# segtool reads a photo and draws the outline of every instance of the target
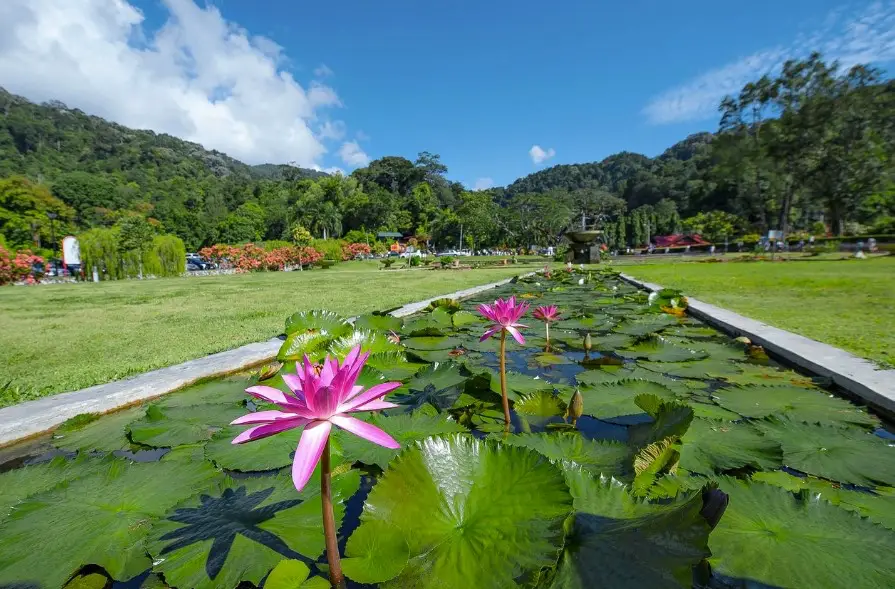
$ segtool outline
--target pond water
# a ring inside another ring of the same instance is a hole
[[[895,587],[895,437],[885,420],[815,380],[775,363],[758,348],[736,341],[674,310],[680,295],[668,291],[656,302],[611,274],[562,273],[523,279],[462,303],[446,301],[412,318],[366,315],[352,327],[329,312],[299,313],[287,320],[282,370],[264,383],[287,391],[281,376],[304,351],[317,359],[329,351],[342,355],[358,343],[373,353],[359,381],[365,385],[397,379],[405,384],[387,397],[401,408],[360,416],[387,431],[403,445],[400,454],[338,431],[333,437],[334,489],[340,546],[351,587],[540,587],[553,589],[595,587]],[[26,587],[286,587],[264,579],[282,559],[304,562],[311,577],[301,587],[327,587],[318,481],[297,494],[288,474],[299,433],[293,431],[236,447],[229,443],[243,428],[227,425],[240,414],[270,408],[250,401],[244,390],[260,379],[255,372],[210,381],[107,416],[82,416],[69,421],[52,435],[0,451],[0,587]],[[551,325],[549,343],[542,323],[526,315],[526,346],[507,340],[507,375],[512,421],[510,434],[505,434],[498,376],[498,339],[478,341],[486,322],[476,312],[476,304],[511,295],[532,305],[558,305],[562,319]],[[566,408],[576,389],[583,399],[583,412],[574,423]]]

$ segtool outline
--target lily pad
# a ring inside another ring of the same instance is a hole
[[[103,459],[83,454],[74,459],[69,459],[63,456],[57,457],[48,462],[16,469],[0,473],[0,520],[1,522],[16,504],[32,495],[45,491],[64,483],[90,475],[108,468],[110,460],[120,460],[111,458]],[[0,538],[4,534],[0,528]]]
[[[102,566],[116,580],[129,580],[153,565],[146,553],[145,540],[152,522],[163,516],[170,506],[195,493],[211,486],[220,475],[210,464],[165,458],[156,463],[135,464],[122,459],[109,460],[101,471],[31,497],[20,504],[0,529],[0,578],[9,583],[33,583],[49,587],[61,587],[71,575],[87,563]],[[47,566],[48,555],[52,555],[52,566]]]
[[[680,466],[691,472],[710,475],[716,473],[748,466],[760,470],[778,468],[782,461],[782,452],[778,441],[765,436],[750,424],[694,419],[681,439],[682,444]]]
[[[693,410],[687,405],[652,394],[639,394],[635,399],[635,403],[654,419],[653,423],[637,424],[629,428],[629,442],[633,448],[641,448],[669,437],[677,439],[685,434],[693,419]]]
[[[827,587],[874,588],[895,586],[895,570],[891,565],[891,555],[895,549],[895,534],[856,515],[805,494],[797,496],[782,489],[761,483],[748,483],[734,479],[726,479],[721,488],[731,496],[728,509],[711,535],[709,543],[712,553],[711,563],[714,570],[725,576],[745,579],[776,587]]]
[[[743,385],[763,385],[776,386],[781,385],[798,386],[808,388],[816,388],[811,378],[790,370],[780,370],[774,367],[743,364],[740,366],[741,374],[717,375],[732,384]]]
[[[299,589],[302,584],[308,577],[310,570],[306,564],[299,560],[291,559],[284,559],[279,562],[270,573],[267,578],[264,585],[264,589]]]
[[[628,348],[617,352],[620,356],[633,359],[641,358],[656,362],[676,362],[698,360],[705,358],[708,354],[671,343],[660,337],[651,337]]]
[[[688,362],[660,362],[638,361],[638,365],[648,370],[682,378],[694,378],[698,379],[736,374],[741,371],[738,365],[726,360],[710,357],[706,359]]]
[[[367,314],[357,317],[354,323],[354,327],[361,330],[382,332],[393,331],[397,332],[401,331],[402,325],[402,319],[389,315]]]
[[[297,447],[300,434],[298,429],[294,435],[283,433],[255,440],[248,444],[232,445],[232,440],[247,428],[243,427],[229,426],[214,434],[213,438],[205,445],[205,456],[219,467],[224,469],[247,472],[252,471],[263,471],[280,468],[292,464],[292,457]]]
[[[161,407],[183,407],[214,403],[227,404],[241,404],[250,397],[244,392],[246,388],[255,384],[246,377],[232,376],[191,386],[184,389],[164,396],[153,403]],[[282,378],[278,376],[263,384],[270,386],[278,386],[274,382],[282,382]]]
[[[337,314],[327,311],[316,310],[297,313],[288,318],[286,322],[286,339],[278,352],[277,359],[281,361],[296,360],[301,359],[304,354],[312,354],[323,350],[332,340],[350,333],[352,329],[351,324]]]
[[[327,350],[328,353],[335,356],[340,359],[346,356],[354,347],[361,346],[361,351],[373,354],[378,354],[396,352],[401,352],[401,347],[388,339],[383,333],[360,330],[356,330],[348,334],[338,338],[331,342]],[[322,353],[318,352],[318,356],[323,357]]]
[[[574,500],[575,512],[572,531],[554,577],[549,585],[550,589],[588,589],[598,587],[629,588],[688,588],[693,586],[693,568],[710,554],[707,546],[710,528],[701,513],[703,502],[699,493],[688,493],[669,503],[655,504],[632,498],[624,484],[607,477],[595,477],[583,470],[571,467],[566,470]]]
[[[466,432],[465,428],[443,415],[427,415],[416,412],[415,413],[386,416],[379,414],[372,414],[366,421],[390,434],[403,448],[411,445],[413,441],[421,440],[434,435]],[[371,465],[377,465],[384,470],[388,467],[389,463],[401,451],[387,448],[340,430],[337,435],[342,449],[343,459],[352,462],[356,461]]]
[[[105,575],[98,573],[88,573],[86,574],[78,575],[66,584],[64,589],[104,589],[111,584],[109,580]]]
[[[109,452],[130,448],[130,443],[126,436],[126,426],[131,422],[145,415],[145,409],[137,407],[116,412],[106,416],[95,414],[80,415],[68,420],[54,431],[52,443],[57,447],[64,450],[89,452],[94,451]]]
[[[537,391],[521,398],[514,405],[514,410],[518,414],[535,417],[548,417],[561,416],[565,410],[566,404],[558,397],[549,391]]]
[[[630,449],[623,443],[605,440],[590,440],[576,433],[553,434],[539,433],[537,434],[518,434],[505,437],[497,436],[503,443],[515,446],[522,446],[533,450],[555,461],[568,460],[580,465],[592,473],[618,477],[630,475]]]
[[[214,589],[220,587],[234,587],[244,581],[259,585],[262,578],[284,558],[296,560],[314,560],[322,554],[325,546],[320,517],[321,509],[319,475],[315,475],[301,493],[296,492],[289,472],[273,477],[261,477],[238,480],[223,480],[217,488],[183,501],[170,510],[165,517],[154,524],[147,542],[147,549],[156,563],[154,569],[162,574],[171,586],[195,589]],[[359,488],[360,476],[356,470],[332,478],[334,514],[338,528],[344,511],[344,503]]]
[[[403,340],[404,346],[411,350],[427,351],[440,350],[451,350],[460,346],[461,342],[458,338],[448,337],[414,337]]]
[[[402,405],[408,410],[416,410],[427,404],[440,411],[444,411],[452,407],[459,398],[467,378],[460,371],[459,367],[452,363],[443,364],[434,363],[420,371],[406,384],[388,396],[389,401]]]
[[[830,425],[807,424],[788,420],[775,420],[756,425],[765,435],[779,442],[782,448],[784,465],[812,475],[836,481],[868,487],[879,485],[895,485],[895,449],[885,441],[860,429],[835,427]]]
[[[874,416],[845,400],[819,390],[792,386],[755,386],[729,387],[717,390],[713,394],[718,404],[727,409],[749,418],[762,418],[774,415],[787,417],[796,420],[808,422],[849,424],[867,426],[877,426],[878,420]]]
[[[553,383],[547,381],[541,378],[534,377],[512,371],[508,371],[506,375],[508,397],[514,401],[521,400],[522,396],[529,395],[540,390],[547,390],[552,391],[554,387]],[[497,394],[501,394],[499,375],[496,371],[491,373],[490,389]]]
[[[234,405],[206,404],[194,406],[166,408],[151,404],[146,410],[144,417],[130,423],[127,428],[131,439],[136,443],[152,447],[172,447],[209,440],[215,432],[226,426],[232,421],[245,413],[245,408]]]
[[[738,414],[723,408],[712,402],[706,402],[692,400],[688,403],[694,412],[694,416],[698,418],[713,420],[732,421],[740,420],[743,417]]]
[[[677,319],[667,314],[649,314],[626,321],[613,329],[613,332],[637,337],[641,337],[655,333],[678,323]]]
[[[469,326],[480,322],[480,316],[470,312],[461,310],[452,315],[452,320],[453,326],[457,328]]]
[[[670,400],[674,398],[673,392],[663,385],[645,380],[631,379],[624,379],[616,382],[606,383],[579,388],[584,400],[584,413],[600,419],[611,420],[619,417],[644,414],[644,412],[635,402],[636,396],[643,393],[654,394]]]
[[[341,561],[343,571],[347,577],[359,583],[373,584],[388,581],[399,575],[409,560],[409,546],[398,530],[386,522],[372,521],[354,532],[348,540],[346,547],[346,555]]]
[[[542,567],[549,567],[556,561],[563,544],[563,522],[570,513],[572,501],[562,471],[537,452],[460,435],[431,438],[418,442],[396,458],[368,496],[357,533],[372,524],[383,530],[382,524],[391,524],[409,546],[410,559],[399,576],[382,586],[389,588],[413,588],[466,589],[480,587],[516,589],[516,578],[534,578]]]

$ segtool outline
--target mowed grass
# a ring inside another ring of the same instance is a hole
[[[844,349],[887,366],[895,365],[895,255],[864,260],[716,263],[686,263],[624,266],[621,270],[632,276],[667,287],[680,288],[685,294],[764,322]]]
[[[285,317],[297,311],[321,308],[351,316],[400,305],[507,278],[537,268],[520,264],[502,268],[470,270],[380,270],[376,262],[349,262],[328,269],[305,272],[280,272],[151,280],[0,288],[0,406],[119,379],[273,337],[283,331]]]

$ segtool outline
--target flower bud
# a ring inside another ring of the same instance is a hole
[[[584,405],[582,396],[579,390],[576,389],[570,400],[567,410],[566,415],[571,418],[572,425],[575,425],[578,418],[580,418],[583,413]]]
[[[591,334],[589,333],[585,335],[584,342],[584,347],[586,351],[590,352],[592,348],[592,343]]]

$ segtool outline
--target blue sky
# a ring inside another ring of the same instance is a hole
[[[18,32],[14,42],[0,43],[0,85],[36,100],[55,98],[126,124],[169,132],[221,150],[251,163],[292,161],[307,166],[348,171],[384,154],[412,158],[422,149],[441,154],[451,177],[469,186],[501,185],[552,164],[594,161],[624,149],[654,156],[691,132],[716,129],[716,104],[726,92],[739,90],[743,83],[779,66],[783,60],[818,49],[847,63],[870,61],[885,66],[895,57],[895,1],[842,3],[832,0],[755,0],[747,5],[711,1],[545,2],[492,0],[439,2],[350,0],[336,4],[275,0],[218,0],[208,5],[187,0],[4,0],[0,20]],[[81,33],[53,26],[66,17]]]

